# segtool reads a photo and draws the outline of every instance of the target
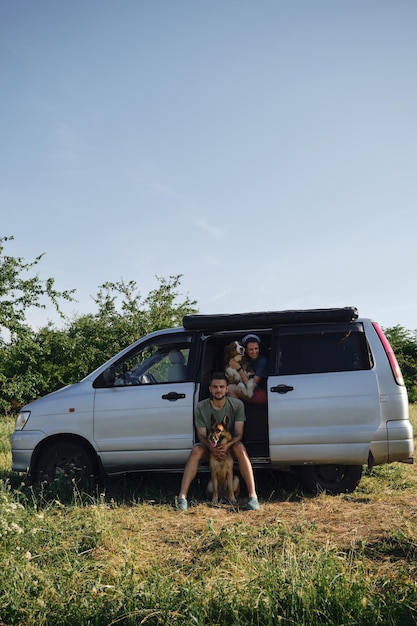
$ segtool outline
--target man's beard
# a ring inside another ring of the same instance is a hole
[[[210,396],[212,400],[221,400],[225,398],[226,398],[226,393],[225,393],[219,397],[216,396],[211,393]]]

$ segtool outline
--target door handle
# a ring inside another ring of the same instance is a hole
[[[281,384],[277,386],[271,388],[271,392],[275,392],[280,394],[284,394],[290,391],[291,391],[295,390],[293,386],[289,386],[284,384]]]
[[[170,401],[175,401],[179,399],[183,399],[187,396],[184,393],[170,392],[167,394],[162,395],[162,399]]]

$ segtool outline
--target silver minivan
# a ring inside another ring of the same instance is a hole
[[[269,371],[266,383],[267,403],[246,403],[245,444],[254,467],[299,471],[304,488],[314,492],[324,490],[334,494],[353,491],[360,482],[363,467],[395,462],[413,463],[413,433],[409,418],[407,393],[397,361],[387,340],[378,324],[359,317],[355,307],[216,315],[189,315],[184,318],[183,327],[155,332],[139,340],[80,381],[30,403],[20,411],[11,437],[13,470],[30,473],[37,480],[53,480],[58,469],[76,471],[81,478],[141,471],[182,471],[195,440],[193,414],[196,403],[208,395],[208,382],[211,373],[222,369],[225,345],[252,331],[261,338],[261,353],[268,357]]]

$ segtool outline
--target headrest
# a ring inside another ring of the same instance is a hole
[[[171,350],[168,355],[169,359],[172,364],[185,364],[185,359],[183,354],[178,350]]]

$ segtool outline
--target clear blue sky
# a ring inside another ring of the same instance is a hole
[[[356,305],[362,316],[372,317],[386,327],[398,324],[412,330],[417,328],[417,210],[417,1],[411,0],[73,0],[2,0],[0,7],[0,47],[1,112],[0,190],[1,236],[15,235],[6,252],[30,260],[44,252],[38,271],[42,277],[53,276],[59,289],[76,289],[78,302],[65,308],[66,313],[95,311],[92,299],[104,281],[135,280],[143,296],[158,284],[155,277],[182,274],[181,293],[197,300],[201,313],[215,313]],[[52,311],[32,317],[38,326],[55,317]]]

